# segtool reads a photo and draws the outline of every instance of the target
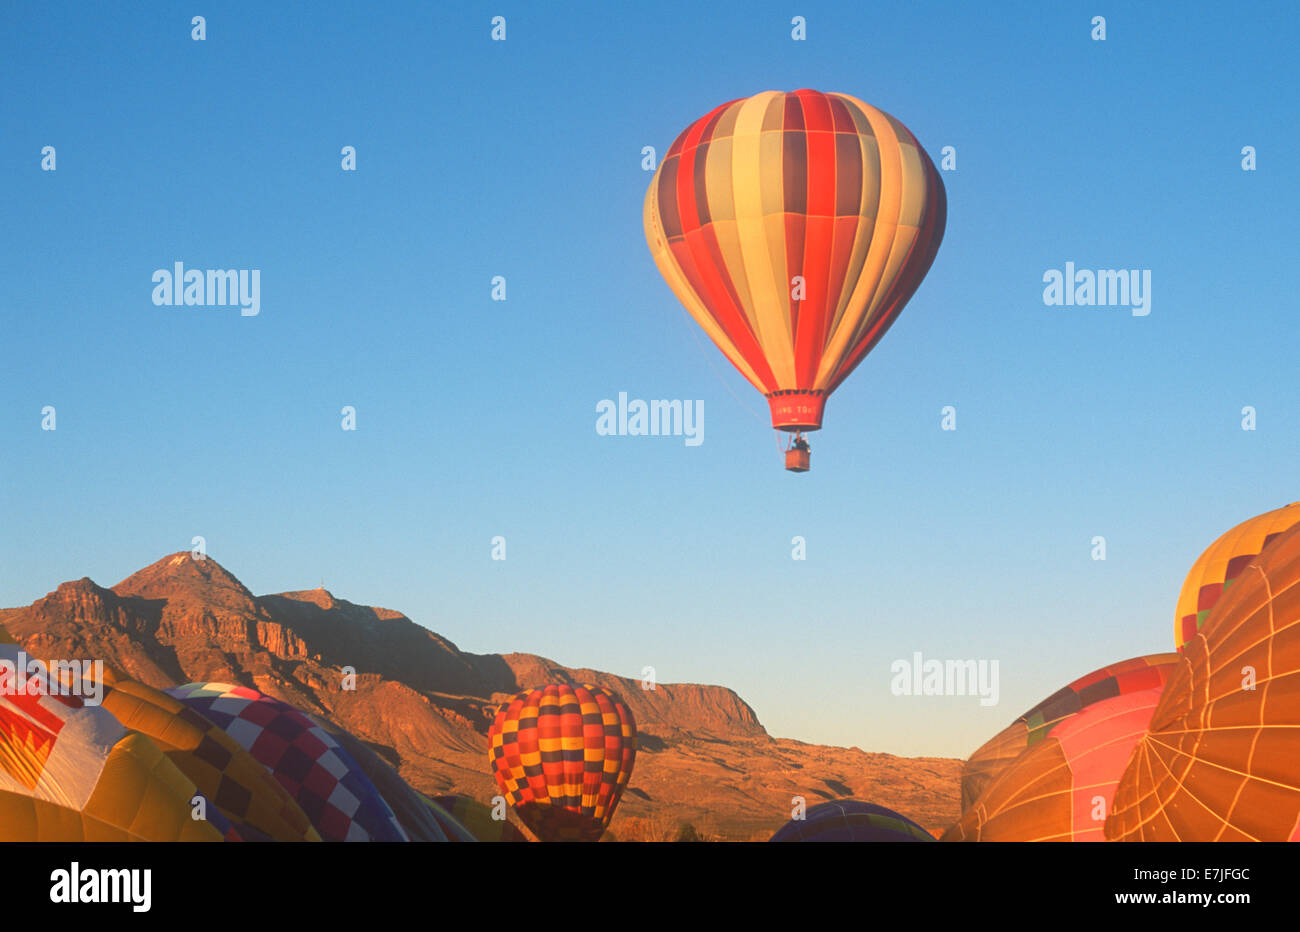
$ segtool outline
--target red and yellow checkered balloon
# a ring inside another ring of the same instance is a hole
[[[636,752],[636,724],[630,711],[617,696],[597,686],[552,685],[522,692],[500,707],[489,733],[489,761],[501,792],[530,829],[544,841],[596,841],[608,825],[632,771]]]

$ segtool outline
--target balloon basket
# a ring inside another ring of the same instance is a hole
[[[785,466],[786,470],[794,472],[807,472],[810,468],[810,450],[806,449],[791,448],[785,451]]]

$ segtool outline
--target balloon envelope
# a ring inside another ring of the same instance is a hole
[[[597,686],[550,685],[520,693],[500,707],[489,732],[489,761],[499,788],[527,826],[542,840],[597,840],[609,823],[632,771],[636,752],[636,725],[631,712],[617,696]]]
[[[1175,646],[1180,648],[1198,633],[1218,599],[1230,588],[1242,570],[1256,559],[1271,542],[1300,521],[1300,503],[1293,503],[1254,517],[1225,532],[1202,553],[1187,574],[1178,598],[1175,616]]]
[[[933,842],[932,835],[916,823],[894,811],[875,804],[850,799],[822,803],[807,809],[804,820],[791,819],[771,837],[770,842]]]
[[[263,765],[224,731],[182,702],[154,688],[106,670],[104,678],[103,706],[128,728],[149,736],[169,758],[212,803],[208,818],[218,821],[211,809],[227,819],[242,840],[317,841],[321,838],[290,794]]]
[[[191,683],[166,692],[220,727],[265,766],[296,801],[325,841],[404,841],[408,839],[392,810],[358,763],[329,732],[294,707],[247,687],[218,683]]]
[[[431,802],[453,817],[471,833],[480,842],[527,842],[528,838],[509,820],[493,818],[491,806],[464,795],[441,795],[433,798]]]
[[[962,782],[962,810],[969,809],[994,780],[1027,750],[1042,741],[1058,723],[1097,702],[1117,696],[1162,686],[1173,669],[1178,654],[1168,652],[1137,657],[1103,667],[1075,680],[1029,710],[974,752],[963,767]]]
[[[928,271],[938,249],[946,222],[946,197],[941,179],[923,148],[899,120],[852,96],[804,89],[789,93],[769,91],[723,104],[696,120],[677,137],[654,175],[646,195],[643,220],[647,242],[661,275],[701,328],[748,381],[768,398],[774,427],[791,431],[820,429],[826,398],[855,368],[889,328]]]
[[[1144,736],[1164,686],[1125,692],[1095,702],[1057,722],[1044,736],[997,775],[979,797],[943,835],[942,841],[1104,841],[1104,823],[1119,781],[1139,740]]]
[[[1119,784],[1105,831],[1107,839],[1153,841],[1300,841],[1300,527],[1294,527],[1273,541],[1257,559],[1239,572],[1233,585],[1216,603],[1196,636],[1185,644],[1145,736],[1137,746]]]
[[[0,692],[0,841],[222,841],[229,828],[219,817],[211,821],[192,819],[192,802],[198,790],[147,736],[129,730],[106,709],[65,691],[47,675],[39,672],[29,675],[21,692],[9,681]],[[0,644],[0,658],[6,670],[27,669],[28,658],[16,644]]]
[[[411,842],[441,842],[474,840],[469,832],[451,818],[430,809],[427,798],[410,786],[391,765],[363,741],[349,732],[330,723],[316,722],[326,730],[357,763],[360,769],[373,784],[392,811]]]

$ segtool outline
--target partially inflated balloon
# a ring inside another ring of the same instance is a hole
[[[943,841],[1105,841],[1103,827],[1119,780],[1137,743],[1145,734],[1164,686],[1158,686],[1111,696],[1091,704],[1058,722],[1046,735],[999,773],[972,805],[965,809],[959,821],[942,836]]]
[[[1300,503],[1293,503],[1249,519],[1224,533],[1205,550],[1190,569],[1181,589],[1175,613],[1175,645],[1181,649],[1186,642],[1196,636],[1217,601],[1231,586],[1242,570],[1254,560],[1279,535],[1300,522]]]
[[[1240,571],[1230,589],[1217,601],[1196,637],[1187,642],[1151,721],[1149,733],[1138,745],[1116,791],[1113,810],[1104,830],[1109,839],[1151,841],[1300,841],[1300,527],[1294,527],[1273,541],[1256,560]]]
[[[692,123],[676,138],[651,182],[644,202],[644,232],[659,271],[687,310],[732,364],[769,400],[773,426],[788,431],[819,430],[826,399],[880,340],[919,285],[937,253],[947,219],[944,186],[928,155],[907,128],[893,117],[850,95],[801,90],[790,93],[769,91],[721,105]]]
[[[0,841],[78,842],[83,841],[221,841],[230,828],[214,811],[212,821],[193,818],[194,801],[200,796],[195,786],[147,736],[130,731],[108,711],[75,695],[67,695],[43,672],[28,676],[22,690],[17,689],[13,671],[27,669],[28,659],[15,644],[0,645],[0,659],[5,665],[0,677]]]
[[[194,683],[170,689],[166,692],[224,730],[270,771],[300,806],[324,841],[408,841],[393,811],[360,766],[329,732],[294,707],[247,687],[217,683]]]
[[[460,814],[453,812],[451,807],[445,806],[440,802],[421,794],[421,798],[428,813],[439,825],[449,841],[454,842],[477,842],[481,840],[462,818]]]
[[[964,766],[962,777],[962,809],[967,810],[999,775],[1027,750],[1045,739],[1055,725],[1094,703],[1117,696],[1163,686],[1178,656],[1172,652],[1138,657],[1104,667],[1072,682],[1032,708],[974,752]]]
[[[410,840],[414,842],[441,842],[474,840],[470,832],[451,818],[431,810],[427,798],[407,784],[394,768],[356,736],[331,724],[319,722],[351,756],[374,785],[391,809]]]
[[[904,816],[887,808],[871,803],[850,799],[821,803],[806,810],[803,819],[791,819],[771,837],[770,842],[931,842],[935,839],[923,828]]]
[[[500,790],[528,827],[544,841],[567,840],[596,841],[609,823],[632,771],[636,750],[636,726],[632,714],[617,696],[597,686],[552,685],[522,692],[500,707],[489,732],[489,761]]]
[[[243,840],[320,841],[320,837],[305,814],[283,786],[249,752],[217,726],[175,698],[112,671],[105,671],[102,704],[126,727],[149,736],[234,827]]]
[[[492,807],[464,795],[443,795],[432,798],[431,802],[456,819],[469,830],[478,841],[487,842],[527,842],[527,838],[516,826],[506,819],[498,819],[494,817]]]

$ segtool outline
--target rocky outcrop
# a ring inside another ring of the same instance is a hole
[[[734,691],[723,687],[691,684],[655,684],[653,690],[636,680],[588,669],[569,669],[545,658],[527,654],[509,654],[500,656],[515,679],[511,692],[551,683],[566,683],[572,685],[595,684],[619,694],[632,712],[639,728],[664,736],[678,731],[700,737],[763,737],[767,734],[754,712]],[[504,694],[493,694],[494,702],[508,697]]]

